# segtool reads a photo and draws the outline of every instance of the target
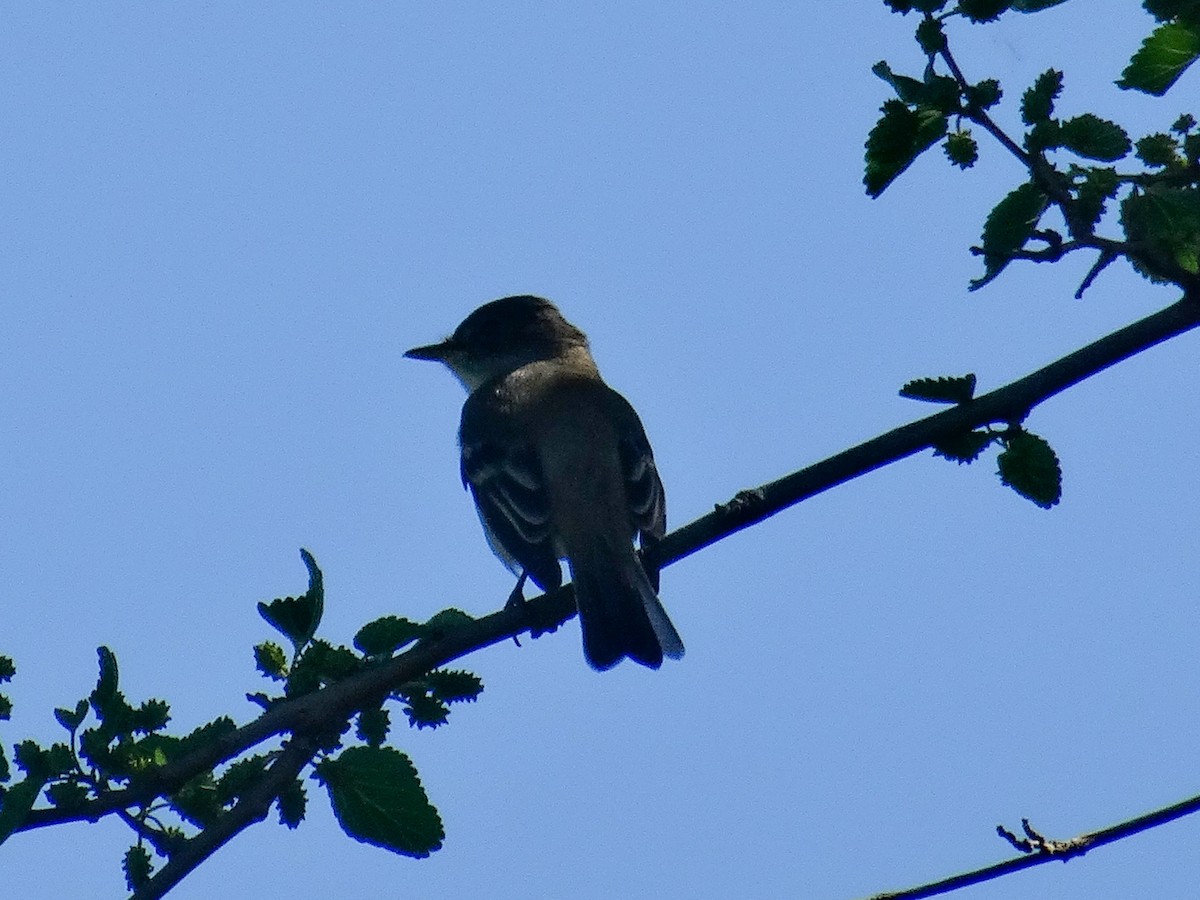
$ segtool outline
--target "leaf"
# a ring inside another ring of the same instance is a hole
[[[1002,482],[1040,507],[1048,509],[1057,504],[1061,498],[1062,480],[1059,462],[1052,448],[1043,438],[1021,429],[1017,429],[1001,439],[1007,448],[998,455],[998,473]]]
[[[864,182],[869,196],[876,197],[926,149],[944,136],[948,127],[948,117],[940,111],[923,108],[911,109],[900,100],[888,100],[881,106],[882,115],[867,137]]]
[[[424,623],[424,631],[423,638],[437,638],[445,634],[456,630],[474,621],[473,617],[461,610],[452,607],[441,610]]]
[[[1194,275],[1200,273],[1200,188],[1192,187],[1176,188],[1156,185],[1143,191],[1134,190],[1122,203],[1121,222],[1127,236],[1132,241],[1144,244],[1152,256],[1164,257],[1171,263]],[[1162,280],[1166,276],[1156,271],[1146,271],[1139,265],[1138,270],[1152,279]]]
[[[1063,121],[1060,125],[1059,134],[1061,145],[1082,157],[1102,161],[1111,162],[1122,158],[1130,152],[1131,142],[1126,132],[1119,125],[1089,113]]]
[[[305,817],[307,801],[307,795],[303,784],[298,780],[293,780],[280,793],[276,802],[279,815],[280,823],[291,829],[296,829]]]
[[[404,693],[406,704],[403,708],[412,726],[418,729],[435,728],[445,724],[448,720],[449,709],[440,699],[421,692]]]
[[[934,454],[961,464],[970,463],[977,459],[984,449],[997,439],[995,434],[984,431],[968,431],[937,440],[933,445]]]
[[[942,22],[938,19],[930,17],[922,20],[916,30],[915,36],[919,45],[924,53],[931,57],[945,49],[946,45],[946,39]]]
[[[304,548],[299,551],[309,573],[309,588],[304,594],[296,598],[288,597],[276,599],[268,603],[258,603],[258,612],[274,628],[290,640],[298,651],[313,638],[323,615],[323,576],[312,555]]]
[[[979,110],[986,110],[999,102],[1003,94],[1000,84],[996,79],[986,79],[968,88],[966,92],[967,100],[972,107]]]
[[[0,800],[0,844],[7,840],[25,821],[47,780],[45,774],[29,773],[25,779],[7,789]]]
[[[1200,55],[1200,25],[1193,23],[1174,22],[1161,25],[1149,35],[1135,54],[1117,82],[1120,88],[1137,90],[1157,96],[1162,96]]]
[[[278,681],[283,680],[286,676],[288,668],[286,656],[282,647],[273,641],[266,641],[254,646],[253,650],[257,670],[266,677]]]
[[[11,681],[16,672],[15,664],[11,658],[6,656],[0,655],[0,683]]]
[[[1172,136],[1164,133],[1154,133],[1141,138],[1135,144],[1137,158],[1150,167],[1164,167],[1180,163],[1178,140]]]
[[[1048,199],[1039,187],[1030,182],[1020,185],[999,202],[988,215],[983,229],[982,246],[986,271],[984,276],[970,282],[969,290],[977,290],[991,281],[1008,265],[1014,252],[1022,248],[1035,229],[1039,219],[1048,206]]]
[[[1115,169],[1108,167],[1087,168],[1082,182],[1077,186],[1074,208],[1075,215],[1072,224],[1074,228],[1077,223],[1087,225],[1089,235],[1097,224],[1105,211],[1106,201],[1114,197],[1120,185],[1119,176]]]
[[[969,131],[962,130],[950,133],[946,138],[944,145],[944,150],[948,159],[954,164],[963,169],[971,168],[978,159],[978,145]]]
[[[470,672],[459,670],[435,670],[427,674],[424,679],[435,696],[447,703],[466,701],[473,702],[483,692],[483,684],[479,677]]]
[[[354,646],[366,656],[389,656],[401,648],[421,637],[424,631],[424,626],[401,617],[393,616],[386,616],[368,623],[359,629],[354,639]]]
[[[960,0],[959,7],[960,11],[968,17],[971,21],[978,22],[994,21],[1011,6],[1011,0]]]
[[[1200,21],[1200,0],[1144,0],[1143,7],[1161,23],[1177,17],[1192,21]]]
[[[152,870],[152,861],[148,850],[139,844],[131,847],[125,854],[122,861],[122,868],[128,890],[135,892],[149,881]]]
[[[976,377],[973,373],[962,376],[914,379],[905,384],[900,391],[900,395],[907,398],[931,402],[954,403],[963,403],[972,399],[976,385]]]
[[[1063,85],[1063,72],[1051,68],[1037,77],[1033,85],[1023,93],[1021,104],[1021,117],[1023,122],[1030,126],[1049,121],[1054,109],[1054,102],[1061,93]]]
[[[1033,13],[1056,6],[1066,1],[1064,0],[1014,0],[1011,8],[1016,11],[1023,13]]]
[[[316,766],[316,776],[327,789],[335,816],[345,833],[357,840],[412,857],[423,858],[441,847],[444,839],[444,829],[437,811],[430,803],[411,762],[407,756],[392,748],[353,747],[344,751],[337,757],[323,761]]]
[[[388,710],[378,707],[374,707],[360,711],[357,718],[357,726],[356,733],[360,740],[372,747],[378,747],[386,740],[390,727],[390,716]]]
[[[83,721],[90,708],[89,702],[85,699],[78,702],[73,710],[62,708],[55,708],[54,713],[55,718],[63,728],[70,732],[75,731]]]

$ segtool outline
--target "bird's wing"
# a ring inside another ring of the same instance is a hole
[[[527,437],[513,432],[510,418],[494,409],[487,396],[477,391],[465,406],[460,432],[462,481],[471,492],[493,551],[512,569],[527,572],[544,591],[561,585],[561,571],[553,542],[550,511],[540,463]]]

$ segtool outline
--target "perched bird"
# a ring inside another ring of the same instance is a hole
[[[556,589],[563,581],[559,559],[568,561],[580,618],[585,656],[593,669],[606,670],[625,657],[657,669],[664,657],[681,658],[685,647],[657,595],[657,572],[647,573],[632,543],[636,534],[644,547],[661,539],[665,530],[665,496],[641,422],[630,404],[602,380],[583,332],[569,323],[551,302],[535,296],[512,296],[487,303],[470,314],[447,340],[407,351],[405,357],[443,362],[459,379],[470,394],[463,407],[459,434],[462,482],[471,492],[492,551],[519,577],[512,600],[519,601],[526,576],[544,590]]]

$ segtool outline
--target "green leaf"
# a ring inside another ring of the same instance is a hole
[[[452,607],[441,610],[424,623],[422,638],[436,638],[457,630],[474,621],[473,617],[461,610]]]
[[[968,431],[940,439],[932,445],[935,455],[963,464],[975,461],[986,447],[996,440],[996,435],[986,431]]]
[[[407,702],[403,708],[411,724],[419,730],[425,728],[436,728],[445,724],[448,720],[449,708],[438,698],[425,693],[401,691]]]
[[[972,21],[977,22],[988,22],[996,19],[1011,6],[1011,0],[960,0],[959,7],[960,11]]]
[[[47,780],[46,775],[30,773],[24,780],[8,788],[0,799],[0,845],[23,824]]]
[[[1034,231],[1041,216],[1048,206],[1048,199],[1038,186],[1030,182],[1020,185],[999,202],[988,215],[983,229],[982,246],[986,271],[984,276],[971,282],[969,290],[976,290],[993,280],[1010,262],[1012,253],[1022,248]]]
[[[900,391],[900,395],[907,398],[931,402],[952,403],[963,403],[972,399],[976,385],[976,377],[973,373],[962,376],[914,379],[905,384]]]
[[[1120,185],[1119,177],[1115,169],[1107,167],[1086,168],[1082,181],[1076,186],[1076,198],[1074,206],[1075,215],[1073,225],[1077,222],[1082,225],[1086,225],[1089,233],[1094,230],[1105,210],[1106,201],[1114,197]]]
[[[152,872],[152,860],[149,852],[141,844],[130,847],[122,859],[122,868],[128,890],[135,891],[147,884]]]
[[[257,670],[266,677],[278,681],[283,680],[286,676],[288,669],[287,659],[283,648],[275,642],[266,641],[254,646],[253,651]]]
[[[1194,275],[1200,273],[1200,188],[1155,185],[1143,191],[1135,190],[1122,202],[1121,222],[1129,239],[1145,246],[1151,257],[1163,258]],[[1137,269],[1154,280],[1164,280],[1169,273],[1147,271],[1138,264]]]
[[[866,167],[864,183],[870,196],[876,197],[926,149],[944,136],[948,127],[948,117],[942,112],[923,108],[911,109],[900,100],[887,100],[882,107],[882,116],[871,131],[866,142]]]
[[[1066,1],[1064,0],[1015,0],[1012,4],[1012,9],[1022,13],[1033,13],[1056,6]]]
[[[1021,105],[1021,116],[1024,123],[1031,126],[1048,121],[1053,114],[1054,102],[1061,93],[1063,85],[1063,72],[1051,69],[1038,76],[1033,85],[1023,93]]]
[[[390,656],[401,648],[421,637],[424,631],[424,626],[399,616],[386,616],[368,623],[359,629],[354,639],[354,646],[366,656]]]
[[[946,45],[946,39],[944,29],[941,21],[935,18],[929,17],[922,20],[916,30],[915,38],[924,53],[931,57],[945,49]]]
[[[85,699],[78,701],[73,711],[62,708],[55,708],[54,714],[57,721],[69,732],[74,732],[84,720],[90,708],[90,703]]]
[[[0,683],[11,681],[16,672],[15,664],[11,658],[6,656],[0,655]]]
[[[1180,18],[1186,21],[1200,22],[1200,0],[1144,0],[1143,7],[1160,22],[1168,21],[1175,18]]]
[[[971,168],[978,159],[978,145],[969,131],[961,130],[948,134],[944,144],[944,151],[949,161],[963,169]]]
[[[1003,93],[999,82],[994,79],[986,79],[968,88],[966,92],[966,98],[971,107],[980,110],[985,110],[997,104],[1002,97]]]
[[[293,780],[280,794],[277,799],[277,807],[279,815],[280,823],[293,830],[298,827],[305,817],[307,801],[307,795],[303,784],[298,780]]]
[[[1007,448],[998,455],[998,472],[1002,483],[1041,507],[1048,509],[1057,504],[1061,498],[1062,480],[1059,462],[1052,448],[1043,438],[1021,429],[1016,429],[1000,438]]]
[[[300,552],[309,573],[309,588],[301,597],[287,597],[274,600],[269,603],[258,603],[258,612],[268,623],[292,642],[297,651],[313,638],[323,615],[323,576],[312,555],[304,548]]]
[[[391,748],[352,747],[344,751],[337,757],[323,761],[316,766],[316,776],[327,789],[335,816],[346,834],[357,840],[412,857],[423,858],[441,847],[445,836],[443,826],[437,811],[430,803],[411,762],[407,756]]]
[[[1124,129],[1112,122],[1088,113],[1064,121],[1060,124],[1059,137],[1062,145],[1078,155],[1086,158],[1109,162],[1123,158],[1130,152],[1131,142]]]
[[[357,736],[369,746],[378,747],[386,740],[390,727],[390,716],[387,710],[379,707],[361,710],[357,718]]]
[[[434,695],[441,700],[448,703],[467,701],[474,702],[483,690],[482,680],[473,673],[461,670],[435,670],[425,675],[424,680]]]
[[[1197,121],[1195,117],[1190,114],[1185,113],[1180,116],[1171,127],[1171,130],[1177,134],[1184,135],[1196,127]]]
[[[1145,136],[1136,142],[1136,156],[1149,167],[1165,167],[1180,163],[1179,152],[1179,144],[1173,136],[1163,133],[1156,133]]]
[[[46,796],[50,803],[57,808],[65,810],[77,809],[88,799],[89,791],[87,787],[75,781],[66,781],[51,784],[46,790]]]
[[[1118,86],[1124,89],[1133,89],[1161,97],[1200,55],[1200,25],[1193,23],[1174,22],[1159,26],[1144,42],[1135,54],[1117,82]]]

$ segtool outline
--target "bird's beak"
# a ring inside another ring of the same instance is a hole
[[[414,359],[444,362],[447,355],[451,350],[450,341],[448,340],[434,344],[416,347],[408,350],[404,353],[404,357]]]

